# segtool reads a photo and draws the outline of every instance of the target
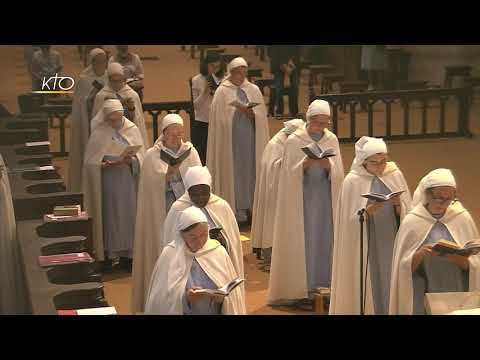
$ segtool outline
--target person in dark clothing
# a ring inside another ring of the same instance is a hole
[[[283,100],[283,95],[288,94],[289,98],[289,110],[290,116],[295,117],[298,113],[299,74],[299,61],[300,45],[272,45],[268,47],[268,53],[271,63],[271,72],[274,76],[275,98],[275,111],[277,115],[282,115],[284,107]]]

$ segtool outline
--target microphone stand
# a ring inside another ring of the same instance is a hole
[[[364,239],[364,229],[365,213],[366,209],[362,209],[358,211],[357,215],[359,216],[360,228],[360,315],[364,315],[364,299],[363,278],[363,261]]]

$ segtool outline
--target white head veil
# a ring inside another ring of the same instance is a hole
[[[94,48],[89,52],[88,63],[91,65],[93,61],[93,60],[96,56],[101,55],[101,54],[106,55],[106,53],[103,49],[99,48]]]
[[[104,102],[102,110],[98,112],[91,122],[91,131],[93,132],[95,129],[97,127],[105,121],[106,117],[110,114],[114,112],[119,112],[123,113],[124,109],[121,102],[117,99],[108,99],[104,101]]]
[[[164,130],[169,126],[173,124],[178,124],[183,126],[184,124],[183,120],[181,116],[177,114],[171,113],[172,114],[167,114],[163,119],[162,121],[161,132],[163,135]]]
[[[207,167],[205,166],[194,166],[189,168],[186,172],[183,180],[185,185],[185,191],[196,185],[208,185],[211,189],[212,185],[212,177]]]
[[[313,116],[318,115],[322,115],[331,116],[330,107],[328,102],[324,100],[321,100],[317,99],[312,102],[309,106],[306,113],[306,117],[307,121]]]
[[[456,188],[456,181],[450,169],[439,168],[430,172],[425,176],[421,180],[414,193],[412,203],[412,208],[416,207],[417,205],[426,203],[426,190],[436,187],[445,186]]]
[[[386,144],[383,139],[365,136],[363,136],[355,143],[355,157],[352,164],[351,170],[357,169],[362,166],[366,159],[371,156],[380,153],[388,153]]]

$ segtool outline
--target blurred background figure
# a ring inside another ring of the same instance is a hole
[[[383,88],[384,78],[384,73],[386,65],[386,52],[385,54],[386,45],[362,45],[361,69],[367,71],[369,85],[368,86],[368,90],[374,90]]]
[[[117,53],[109,58],[109,63],[116,62],[120,63],[124,69],[124,74],[126,78],[127,83],[131,88],[137,92],[139,96],[141,101],[143,102],[143,91],[144,85],[143,81],[144,77],[144,72],[142,63],[139,56],[137,54],[129,52],[129,45],[117,45],[116,47]]]
[[[63,68],[63,61],[61,56],[59,52],[52,50],[50,45],[40,45],[38,50],[34,54],[31,63],[32,86],[32,90],[41,90],[43,79],[44,77],[48,78],[57,74],[61,75]]]

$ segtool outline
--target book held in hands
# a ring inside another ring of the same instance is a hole
[[[330,148],[327,149],[323,151],[320,148],[316,143],[312,143],[307,146],[301,148],[301,149],[309,159],[318,160],[336,156],[334,149]]]
[[[259,103],[253,102],[249,102],[245,103],[239,100],[233,100],[229,105],[236,107],[254,108],[255,107],[259,105]]]
[[[47,267],[59,265],[65,265],[79,263],[91,263],[95,260],[86,252],[81,253],[75,253],[63,254],[44,256],[39,256],[39,265],[42,267]]]
[[[191,152],[192,147],[190,147],[182,153],[177,155],[167,148],[163,148],[160,153],[160,158],[166,163],[170,166],[176,166],[180,164],[186,159],[187,159]]]
[[[463,247],[453,242],[446,240],[442,239],[437,241],[431,250],[441,254],[439,255],[454,254],[464,256],[477,255],[480,251],[480,241],[476,240],[467,242]]]
[[[376,201],[377,202],[383,202],[388,201],[393,198],[400,195],[406,191],[402,190],[400,191],[392,192],[386,195],[373,192],[362,194],[361,196],[370,200]]]
[[[202,293],[214,295],[227,296],[237,287],[242,283],[244,282],[244,279],[241,279],[237,278],[222,287],[218,289],[204,289],[196,290],[197,293]]]

